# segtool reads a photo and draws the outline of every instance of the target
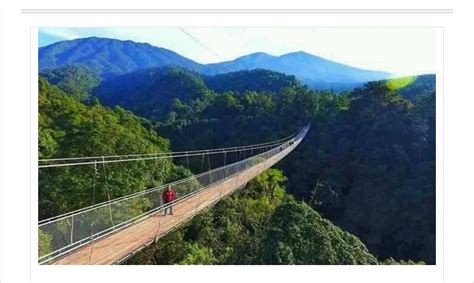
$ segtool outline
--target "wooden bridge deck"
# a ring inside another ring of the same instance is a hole
[[[240,173],[233,177],[212,186],[178,203],[173,206],[173,215],[164,216],[162,211],[153,214],[143,220],[122,229],[106,237],[99,239],[68,254],[51,263],[53,264],[83,265],[92,264],[111,264],[119,262],[128,257],[138,250],[151,243],[186,221],[202,210],[216,203],[218,200],[240,188],[253,178],[276,163],[290,152],[296,145],[285,149],[281,152],[263,162]]]

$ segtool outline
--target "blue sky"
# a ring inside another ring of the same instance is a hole
[[[231,60],[241,56],[256,52],[264,52],[274,55],[280,55],[291,52],[303,51],[342,63],[365,69],[381,70],[403,75],[435,73],[436,44],[436,32],[433,28],[391,27],[274,27],[160,27],[156,28],[126,27],[114,27],[112,28],[39,28],[39,46],[45,46],[58,41],[94,36],[141,42],[146,42],[152,45],[169,49],[200,63],[212,63]]]

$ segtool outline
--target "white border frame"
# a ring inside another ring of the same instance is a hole
[[[436,173],[437,195],[436,205],[437,209],[437,235],[436,239],[437,257],[437,264],[433,266],[275,266],[223,266],[217,267],[151,266],[117,266],[39,266],[36,261],[37,241],[36,229],[37,225],[37,149],[37,74],[37,35],[36,28],[31,29],[31,103],[30,107],[31,137],[31,228],[30,246],[31,255],[30,262],[32,282],[63,282],[66,277],[68,282],[95,282],[94,280],[104,280],[118,282],[128,282],[136,280],[153,280],[157,278],[176,281],[187,280],[195,281],[198,274],[210,282],[220,282],[223,278],[238,279],[270,280],[280,282],[309,279],[307,275],[314,274],[314,278],[331,278],[332,282],[364,281],[371,282],[443,282],[444,257],[443,252],[444,179],[443,172],[444,157],[443,152],[443,113],[444,102],[443,85],[443,29],[439,24],[439,15],[423,15],[420,20],[419,15],[386,15],[374,14],[369,16],[356,14],[345,15],[333,14],[287,14],[283,15],[277,14],[183,14],[155,14],[101,14],[87,15],[89,27],[114,26],[123,26],[124,20],[129,26],[211,26],[215,23],[225,23],[219,26],[269,26],[274,27],[305,26],[332,27],[345,26],[351,22],[360,27],[372,26],[382,28],[399,27],[400,22],[408,23],[406,27],[418,27],[437,28],[437,86],[437,157]],[[59,22],[64,26],[84,27],[84,14],[30,14],[25,22],[24,28],[35,26],[54,26]],[[346,18],[342,25],[337,23],[342,17]],[[263,17],[266,25],[261,24]],[[380,26],[381,21],[386,26]],[[229,273],[233,274],[230,278]]]

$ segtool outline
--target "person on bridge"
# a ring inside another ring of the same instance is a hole
[[[167,204],[173,202],[175,199],[176,201],[176,194],[174,190],[172,188],[170,184],[165,191],[164,190],[163,197],[164,203]],[[172,209],[172,205],[170,204],[166,206],[164,211],[164,215],[167,215],[167,211],[169,208],[170,215],[173,215]]]

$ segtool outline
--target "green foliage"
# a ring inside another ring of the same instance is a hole
[[[168,137],[174,150],[242,145],[277,139],[288,135],[310,121],[312,129],[299,148],[277,165],[286,173],[276,170],[268,170],[250,182],[245,190],[224,199],[213,208],[197,216],[186,225],[133,257],[129,264],[377,264],[376,258],[384,259],[383,264],[435,263],[435,97],[434,76],[418,77],[403,88],[388,87],[384,81],[370,83],[349,93],[311,91],[292,78],[281,74],[262,70],[232,73],[211,79],[183,69],[173,68],[149,69],[109,79],[93,90],[96,97],[89,100],[87,106],[65,93],[60,87],[82,100],[92,88],[93,80],[83,76],[70,75],[68,69],[50,73],[58,88],[40,77],[39,158],[108,155],[167,151],[170,143],[155,133]],[[188,176],[192,172],[168,161],[151,160],[128,164],[39,170],[40,195],[39,218],[52,216],[106,200],[109,192],[113,198]],[[151,205],[148,199],[139,199],[126,210],[137,214]],[[51,249],[49,235],[40,235],[40,254]],[[97,98],[109,106],[119,105],[151,120],[154,124],[119,107],[104,108]],[[317,212],[285,193],[285,187],[298,199],[306,200]],[[210,159],[213,168],[223,160]],[[200,165],[195,162],[190,165],[192,171]],[[228,161],[238,157],[229,155]],[[115,213],[120,218],[120,207]]]
[[[259,175],[251,181],[248,185],[248,191],[246,191],[246,195],[253,199],[263,197],[268,195],[272,201],[282,202],[285,195],[285,189],[282,184],[286,183],[287,179],[280,170],[272,169],[267,169],[265,172]]]
[[[298,203],[286,195],[284,188],[286,178],[280,170],[268,169],[250,182],[244,190],[225,198],[214,207],[196,216],[186,225],[167,235],[156,244],[152,245],[130,259],[126,264],[377,264],[377,260],[355,236],[343,231],[321,216],[307,205]]]
[[[262,263],[271,264],[377,264],[377,260],[367,249],[362,242],[354,236],[342,230],[327,220],[322,218],[319,214],[303,203],[289,202],[279,207],[272,216],[269,225],[270,228],[266,231],[263,241]]]
[[[400,95],[401,95],[405,98],[414,102],[419,98],[429,96],[436,91],[436,75],[421,75],[420,76],[416,76],[413,82],[405,87],[399,90]]]
[[[259,143],[263,141],[275,140],[292,133],[312,119],[317,102],[316,97],[312,92],[303,87],[295,88],[283,87],[277,93],[248,91],[241,93],[228,92],[220,94],[215,94],[189,101],[176,100],[172,106],[170,114],[165,122],[157,123],[161,132],[172,140],[173,150],[181,150],[187,148],[208,148],[246,144]]]
[[[214,255],[212,249],[205,247],[203,247],[198,244],[191,244],[190,246],[190,250],[187,254],[185,258],[179,262],[179,264],[190,265],[205,265],[212,264],[217,262],[217,260]]]
[[[40,76],[45,78],[50,84],[56,85],[65,92],[71,95],[79,100],[84,101],[89,98],[91,94],[93,89],[99,85],[100,79],[99,77],[85,67],[75,66],[64,66],[59,68],[46,70],[40,73]]]
[[[41,257],[48,254],[52,252],[52,238],[54,238],[50,235],[41,230],[38,230],[38,257]]]
[[[160,152],[167,151],[169,142],[162,138],[158,137],[148,122],[118,107],[112,110],[99,105],[87,106],[79,102],[59,89],[40,78],[39,85],[39,158],[43,158],[113,155],[149,152]],[[93,165],[74,167],[46,168],[39,171],[39,214],[41,219],[53,216],[107,200],[109,196],[113,198],[139,191],[152,186],[162,184],[171,177],[176,178],[181,177],[183,173],[172,173],[174,166],[169,160],[149,160],[147,161],[117,163],[100,166]],[[146,207],[146,203],[136,204],[136,208],[139,212]]]
[[[386,265],[425,265],[425,263],[423,261],[415,262],[411,260],[406,260],[408,261],[403,260],[399,260],[399,261],[396,260],[391,257],[381,262],[381,264]]]
[[[253,70],[245,70],[220,74],[213,76],[208,76],[204,77],[204,81],[209,88],[219,93],[232,91],[233,92],[238,92],[242,93],[248,91],[262,91],[277,92],[284,87],[296,87],[300,86],[300,83],[295,76],[289,76],[282,73],[272,71],[263,69],[255,69]]]
[[[351,99],[343,108],[339,108],[336,100],[323,96],[325,105],[321,105],[322,112],[317,113],[312,125],[312,129],[297,151],[281,163],[289,179],[291,192],[297,196],[306,199],[327,217],[343,228],[357,235],[380,258],[394,257],[421,260],[431,264],[435,262],[435,94],[422,95],[413,102],[406,100],[395,91],[388,89],[384,82],[369,83],[365,88],[354,90],[346,99]],[[326,113],[324,109],[332,109],[331,113]]]
[[[251,91],[217,94],[211,100],[199,99],[204,108],[196,108],[193,101],[181,101],[180,109],[187,109],[186,113],[177,110],[172,122],[159,123],[159,128],[172,142],[173,150],[257,143],[266,140],[276,139],[294,132],[298,127],[311,121],[311,131],[297,150],[276,165],[283,169],[289,180],[289,190],[297,198],[305,200],[338,225],[359,236],[378,257],[408,258],[429,263],[435,262],[435,114],[434,76],[421,76],[403,88],[395,90],[388,88],[384,81],[370,83],[350,93],[339,93],[311,91],[303,87],[282,87],[277,92]]]
[[[179,103],[179,101],[188,101],[195,100],[197,104],[200,99],[207,99],[212,98],[213,92],[208,89],[199,75],[183,68],[172,66],[173,67],[147,69],[124,75],[110,78],[103,81],[100,85],[94,92],[105,105],[113,106],[118,105],[132,111],[136,114],[153,120],[164,119],[172,109],[173,104]]]

